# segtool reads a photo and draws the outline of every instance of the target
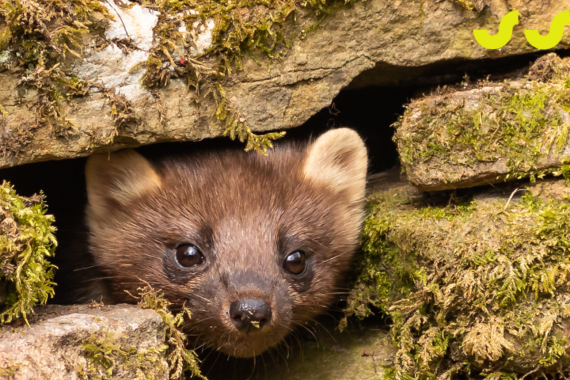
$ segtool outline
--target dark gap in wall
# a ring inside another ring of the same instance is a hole
[[[57,229],[56,236],[59,244],[52,262],[59,268],[56,272],[55,281],[58,285],[55,289],[56,297],[49,303],[64,303],[68,293],[77,287],[85,276],[80,272],[74,270],[79,267],[91,266],[88,255],[85,255],[87,234],[83,224],[84,209],[87,199],[83,172],[86,158],[81,159],[42,162],[23,166],[0,170],[0,178],[11,182],[19,195],[30,196],[41,191],[45,193],[49,213],[55,216]],[[64,251],[74,253],[64,256],[59,253]]]
[[[300,128],[288,130],[286,139],[307,139],[310,135],[317,136],[330,128],[339,127],[349,127],[358,131],[364,138],[369,151],[370,161],[369,173],[378,173],[391,168],[398,164],[398,156],[395,145],[392,140],[394,130],[391,126],[404,111],[404,106],[413,99],[429,93],[439,86],[460,84],[468,76],[471,82],[486,79],[498,81],[516,76],[524,75],[535,60],[548,52],[541,52],[499,59],[490,59],[466,61],[452,61],[412,68],[404,68],[380,63],[375,68],[368,70],[357,76],[347,88],[339,93],[330,106],[322,110],[312,117]],[[570,56],[570,50],[557,51],[561,57]]]
[[[468,60],[454,59],[412,68],[392,65],[380,62],[373,68],[363,72],[352,81],[348,88],[354,88],[373,85],[408,87],[431,87],[453,83],[459,83],[464,80],[465,74],[472,81],[488,78],[493,81],[499,80],[526,72],[531,64],[540,57],[552,52],[550,51],[540,51],[531,53],[501,58],[491,58],[476,60]],[[565,50],[556,50],[555,53],[562,58],[570,57],[570,49]]]
[[[334,100],[331,106],[327,107],[312,117],[300,128],[287,131],[287,138],[303,140],[311,135],[315,137],[332,128],[347,127],[354,129],[364,138],[369,154],[369,173],[377,173],[393,167],[398,163],[398,154],[392,138],[394,130],[391,126],[404,111],[404,105],[408,102],[416,87],[406,88],[379,86],[368,86],[341,91]]]

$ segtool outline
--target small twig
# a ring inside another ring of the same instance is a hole
[[[487,182],[487,184],[496,189],[498,188],[494,186],[493,183],[492,183],[485,179],[485,182]]]
[[[519,189],[520,188],[516,188],[511,194],[508,200],[504,209],[505,210],[507,210],[508,207],[510,202],[515,194]]]
[[[122,19],[122,18],[119,13],[111,4],[108,0],[105,0],[105,1],[115,12],[119,18],[123,26],[125,32],[130,42],[131,39],[127,31],[125,24]]]
[[[509,205],[509,204],[516,192],[520,191],[518,190],[524,191],[528,191],[528,189],[522,189],[516,188],[511,194],[508,200],[504,209],[504,211],[506,211]]]
[[[522,380],[529,375],[536,372],[540,370],[540,368],[542,367],[538,366],[532,370],[524,375],[520,380]]]

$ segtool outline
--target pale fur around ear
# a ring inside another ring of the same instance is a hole
[[[368,161],[366,148],[364,142],[355,131],[347,128],[340,128],[326,132],[310,145],[304,162],[303,173],[306,178],[313,182],[324,186],[335,192],[345,192],[350,203],[359,202],[364,198],[365,194],[367,167]]]
[[[95,154],[88,159],[85,171],[90,214],[94,216],[103,216],[115,207],[120,206],[126,206],[130,201],[146,192],[157,190],[161,187],[161,179],[147,160],[131,148],[110,154]]]

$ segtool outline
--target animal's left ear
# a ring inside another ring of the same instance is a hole
[[[304,177],[316,184],[322,185],[337,193],[345,193],[350,203],[360,202],[365,196],[366,177],[368,160],[366,147],[363,141],[355,131],[347,128],[341,128],[327,131],[309,146],[304,162],[303,171]]]

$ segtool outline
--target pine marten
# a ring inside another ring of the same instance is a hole
[[[193,315],[184,326],[184,331],[197,336],[205,344],[234,357],[252,357],[277,344],[298,325],[303,324],[325,310],[335,298],[334,294],[355,251],[362,222],[367,166],[367,152],[361,137],[351,129],[342,128],[329,131],[304,146],[291,143],[278,145],[265,156],[234,150],[216,151],[165,159],[152,164],[134,150],[123,150],[115,153],[91,156],[86,165],[88,203],[86,216],[89,233],[89,249],[107,279],[107,296],[115,303],[132,303],[133,299],[126,291],[133,293],[145,282],[162,291],[179,311],[184,304]]]

